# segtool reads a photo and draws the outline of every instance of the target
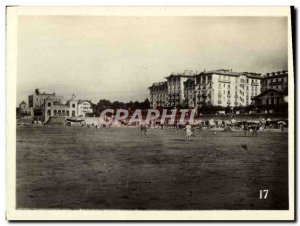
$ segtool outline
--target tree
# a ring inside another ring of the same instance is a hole
[[[96,112],[97,114],[101,114],[102,111],[106,109],[112,109],[112,105],[111,101],[104,99],[99,99],[101,100],[97,103],[96,108]]]
[[[214,106],[210,104],[204,104],[204,105],[200,107],[199,112],[205,114],[215,114],[220,111],[224,111],[225,109],[224,107],[220,106]]]
[[[148,98],[146,98],[143,104],[143,109],[149,109],[150,107],[150,102]]]
[[[188,102],[185,98],[181,103],[179,107],[179,108],[188,109],[189,107]]]
[[[121,109],[127,109],[127,107],[125,103],[117,101],[115,101],[112,103],[112,107],[114,110]]]

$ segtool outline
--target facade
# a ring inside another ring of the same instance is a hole
[[[221,69],[213,71],[206,72],[202,72],[196,76],[195,90],[196,102],[196,107],[197,109],[205,105],[220,106],[224,107],[231,106],[229,107],[245,106],[250,105],[253,97],[261,93],[261,84],[262,76],[256,73],[242,72],[233,72],[230,70]]]
[[[195,108],[196,104],[195,84],[195,78],[188,78],[184,83],[184,95],[185,103],[188,108]]]
[[[159,107],[164,107],[168,106],[168,86],[167,82],[159,82],[157,83],[153,83],[153,84],[150,88],[149,86],[150,94],[150,107],[154,108]]]
[[[287,93],[285,93],[285,92],[273,89],[269,89],[254,97],[253,99],[255,102],[256,106],[273,106],[282,104],[286,103],[286,99]]]
[[[150,97],[151,107],[155,107],[159,106],[166,107],[175,107],[179,105],[191,108],[198,109],[205,105],[228,107],[249,106],[252,102],[252,98],[260,94],[261,92],[261,82],[263,78],[260,73],[240,72],[233,72],[232,70],[220,69],[221,70],[205,71],[195,75],[177,74],[172,74],[166,78],[167,82],[155,83],[150,87]]]
[[[273,89],[281,91],[284,91],[288,86],[288,72],[286,71],[281,71],[277,72],[267,73],[264,77],[262,81],[262,92],[263,92],[269,89]]]
[[[44,103],[44,102],[46,99],[50,99],[56,102],[58,102],[62,103],[63,102],[63,98],[64,97],[55,95],[55,93],[44,93],[46,92],[40,93],[36,91],[34,94],[28,96],[28,99],[29,107],[37,108],[41,108]]]
[[[171,74],[170,76],[166,77],[167,81],[168,93],[168,98],[167,103],[168,103],[167,107],[175,107],[179,105],[183,105],[184,103],[185,98],[184,95],[184,82],[186,82],[190,77],[191,79],[195,76],[190,75],[180,74]]]
[[[77,105],[78,109],[77,108],[78,114],[77,112],[78,116],[84,116],[88,113],[92,113],[93,111],[92,105],[91,101],[85,100],[79,100]]]
[[[24,101],[22,101],[19,105],[19,113],[22,115],[26,115],[31,116],[32,114],[32,108],[27,106],[27,103]]]
[[[69,106],[66,105],[55,101],[52,100],[54,99],[46,99],[43,106],[43,115],[44,121],[48,121],[48,119],[52,116],[70,116],[70,113]]]
[[[288,72],[286,71],[281,71],[277,72],[268,73],[263,77],[262,82],[262,94],[258,95],[253,98],[254,104],[257,106],[267,106],[270,108],[274,107],[277,105],[279,105],[287,103],[288,97]]]
[[[37,90],[33,95],[29,95],[28,100],[29,98],[30,107],[27,107],[27,105],[24,101],[20,103],[19,108],[21,109],[20,112],[22,111],[26,112],[30,111],[30,115],[46,121],[52,116],[69,117],[85,116],[86,113],[92,113],[93,111],[92,105],[91,101],[83,100],[77,100],[75,95],[73,94],[72,98],[65,103],[63,103],[63,96],[56,96],[55,93],[49,94],[44,92],[40,94]]]

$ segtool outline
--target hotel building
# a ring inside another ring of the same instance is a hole
[[[175,107],[179,105],[183,105],[184,103],[185,97],[184,88],[184,84],[187,80],[191,78],[192,79],[195,77],[191,75],[179,74],[171,74],[170,76],[166,77],[167,81],[168,92],[168,96],[167,107]]]
[[[159,82],[157,83],[153,83],[153,84],[150,88],[149,86],[150,94],[150,107],[154,108],[159,107],[166,107],[168,104],[168,86],[167,82]]]
[[[262,80],[262,92],[258,95],[253,98],[253,100],[257,106],[269,106],[269,107],[282,104],[287,103],[288,99],[288,72],[286,71],[281,71],[277,72],[267,73],[265,74]]]
[[[150,88],[150,97],[151,107],[155,107],[159,106],[166,107],[175,107],[180,105],[190,108],[198,109],[205,105],[228,107],[227,106],[233,107],[250,105],[252,102],[252,98],[261,93],[261,80],[264,78],[260,75],[262,74],[246,72],[234,72],[231,70],[219,69],[221,70],[205,71],[195,75],[177,74],[172,74],[166,78],[168,82],[160,83],[154,83]]]
[[[261,82],[262,78],[261,74],[245,72],[234,72],[231,70],[220,69],[214,71],[202,72],[196,76],[195,89],[196,108],[198,109],[204,105],[220,106],[224,107],[231,106],[229,107],[245,106],[250,105],[253,97],[257,95],[261,92]]]

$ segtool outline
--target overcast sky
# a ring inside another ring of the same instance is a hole
[[[117,100],[121,101],[142,100],[149,96],[148,87],[154,82],[164,81],[164,77],[173,72],[181,72],[185,70],[202,71],[203,69],[210,70],[223,68],[235,71],[249,71],[263,73],[281,70],[287,70],[287,19],[278,17],[115,17],[27,16],[20,16],[18,26],[18,54],[17,93],[18,103],[23,100],[28,101],[28,96],[37,88],[65,96],[66,101],[74,92],[78,98],[91,100],[96,103],[101,99]]]

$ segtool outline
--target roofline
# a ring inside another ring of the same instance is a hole
[[[264,74],[263,79],[274,78],[287,77],[288,77],[288,74],[283,74],[279,75],[277,75],[269,76],[265,75]]]
[[[261,96],[266,94],[267,93],[272,91],[275,92],[283,94],[285,93],[282,91],[281,91],[274,89],[270,88],[272,89],[267,89],[267,90],[252,98],[252,100],[256,99]]]
[[[191,75],[177,74],[172,74],[170,75],[164,78],[167,78],[165,79],[172,77],[183,77],[188,78],[195,77],[195,75]]]

